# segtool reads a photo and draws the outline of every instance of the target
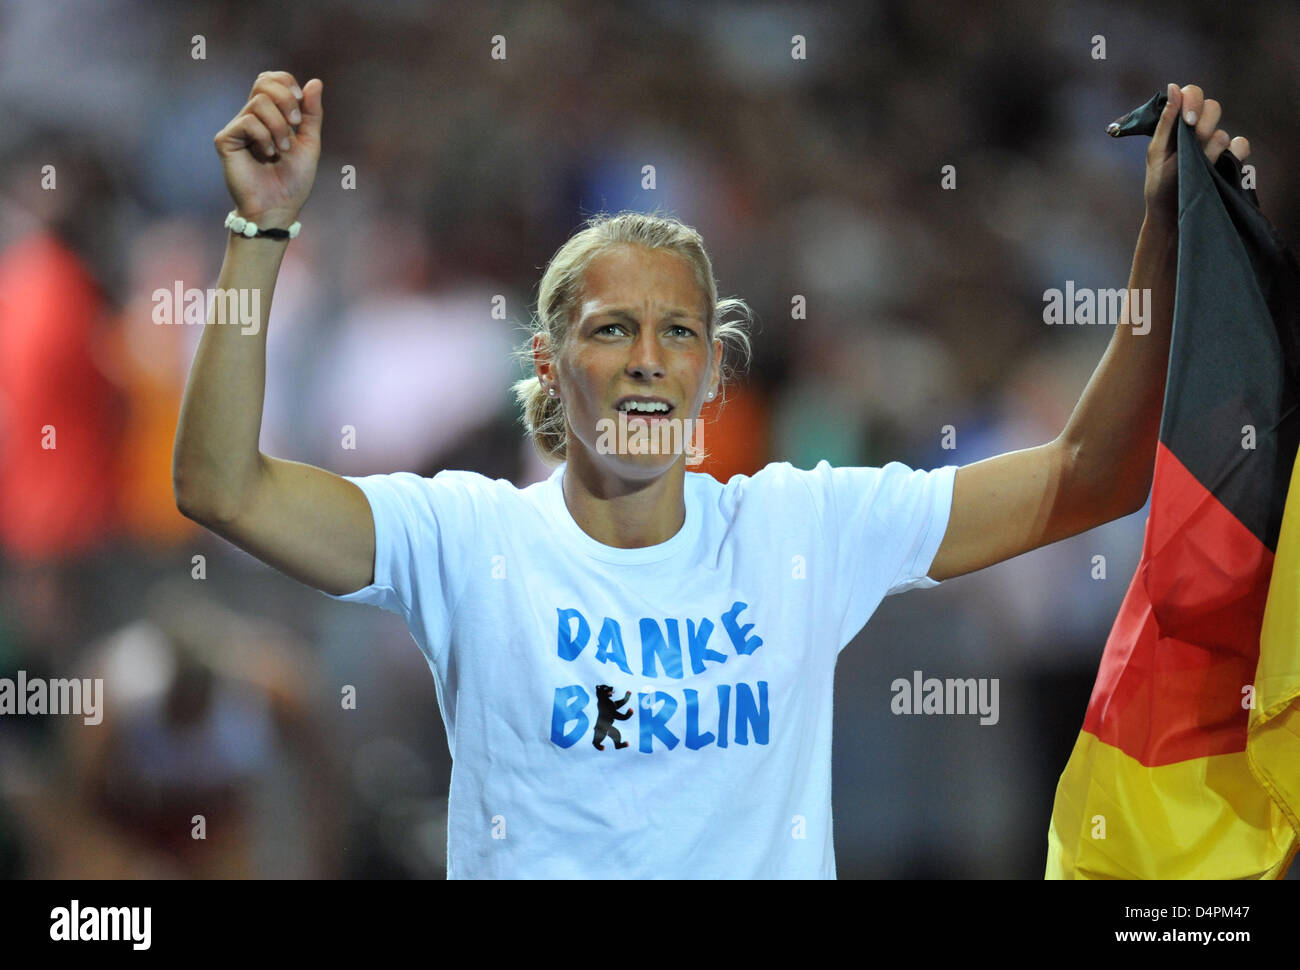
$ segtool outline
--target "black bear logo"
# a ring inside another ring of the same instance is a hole
[[[596,685],[598,716],[594,731],[593,744],[598,750],[604,750],[603,741],[607,734],[614,739],[616,749],[627,747],[630,743],[621,740],[620,731],[613,725],[614,720],[626,720],[632,716],[632,710],[620,712],[619,708],[630,699],[630,690],[621,700],[615,701],[612,698],[613,687],[609,685]]]

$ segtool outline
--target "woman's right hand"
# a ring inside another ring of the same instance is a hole
[[[323,82],[314,78],[300,89],[289,72],[264,72],[257,77],[245,106],[213,139],[222,164],[227,187],[235,203],[237,214],[255,222],[260,228],[287,228],[296,218],[311,192],[319,157]]]

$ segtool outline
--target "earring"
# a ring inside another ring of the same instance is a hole
[[[714,396],[714,392],[710,391],[707,396],[710,401]]]
[[[556,391],[554,387],[550,387],[548,392],[550,397],[555,397],[556,393]]]

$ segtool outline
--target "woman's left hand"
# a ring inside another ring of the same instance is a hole
[[[1226,131],[1216,128],[1222,113],[1220,102],[1205,98],[1201,88],[1193,83],[1181,88],[1171,83],[1168,87],[1168,102],[1161,116],[1148,148],[1144,193],[1148,221],[1175,232],[1177,227],[1177,135],[1174,124],[1194,124],[1196,136],[1211,163],[1216,162],[1224,150],[1228,148],[1239,161],[1244,161],[1250,154],[1250,144],[1244,136],[1230,138]]]

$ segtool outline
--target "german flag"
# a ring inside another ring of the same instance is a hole
[[[1300,432],[1300,274],[1293,254],[1260,211],[1252,183],[1243,188],[1242,164],[1227,150],[1211,165],[1188,125],[1178,124],[1179,253],[1170,362],[1142,556],[1106,645],[1081,733],[1058,785],[1048,837],[1047,878],[1194,879],[1282,878],[1300,844],[1300,474],[1295,465]],[[1162,93],[1109,127],[1112,135],[1152,134],[1167,97]]]

